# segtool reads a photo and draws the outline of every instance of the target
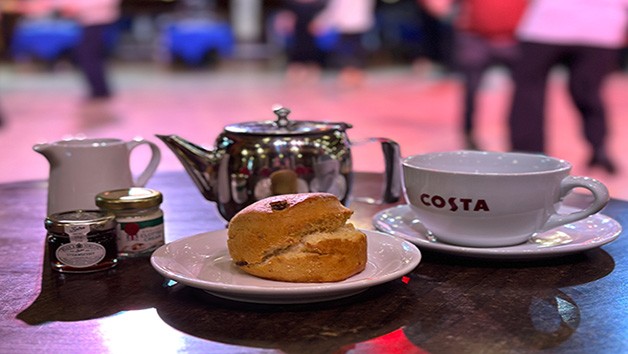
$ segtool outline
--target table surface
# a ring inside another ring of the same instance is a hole
[[[541,351],[555,353],[616,353],[628,351],[628,273],[625,250],[628,240],[621,236],[611,244],[579,254],[537,261],[493,261],[462,258],[422,250],[423,258],[419,266],[408,275],[347,298],[314,304],[270,305],[237,302],[216,297],[201,290],[168,281],[153,269],[148,258],[125,259],[114,269],[87,274],[61,274],[51,270],[45,253],[44,230],[47,181],[30,181],[0,185],[0,223],[3,231],[0,240],[0,307],[0,353],[90,353],[161,352],[246,353],[520,353]],[[147,186],[163,192],[167,242],[204,232],[226,228],[214,204],[203,199],[189,177],[182,170],[155,174]],[[353,201],[350,207],[356,211],[352,220],[358,227],[370,229],[372,215],[390,206]],[[378,197],[381,178],[377,174],[357,173],[353,195]],[[603,213],[626,225],[628,202],[612,200]]]

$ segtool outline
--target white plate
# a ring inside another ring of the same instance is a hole
[[[536,235],[531,241],[518,245],[506,247],[479,248],[458,246],[432,240],[428,236],[427,230],[417,218],[408,205],[401,205],[384,210],[373,217],[373,224],[376,229],[412,242],[422,249],[469,257],[489,259],[502,259],[525,260],[553,257],[576,253],[599,247],[616,239],[622,231],[621,225],[613,219],[603,214],[595,214],[585,219]],[[570,212],[576,209],[569,207],[562,207],[560,212]]]
[[[162,275],[183,284],[202,289],[216,296],[241,301],[259,303],[309,303],[336,299],[356,294],[376,285],[398,278],[410,272],[419,264],[421,257],[420,251],[411,243],[395,237],[375,231],[362,230],[367,236],[368,259],[365,270],[343,281],[324,283],[296,283],[267,280],[246,273],[235,266],[229,255],[227,247],[227,230],[218,230],[184,238],[165,245],[157,249],[151,256],[151,264]]]

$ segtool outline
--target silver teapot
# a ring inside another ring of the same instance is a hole
[[[353,126],[345,123],[288,120],[289,110],[282,107],[274,110],[278,119],[272,120],[240,123],[227,126],[217,138],[213,148],[207,149],[174,135],[157,135],[177,156],[205,198],[216,203],[222,217],[229,220],[243,208],[259,200],[273,195],[282,194],[314,192],[326,192],[336,195],[343,204],[348,204],[351,194],[353,179],[351,144],[345,131]],[[399,199],[401,192],[400,163],[400,153],[398,144],[387,138],[372,138],[367,141],[381,143],[385,158],[386,174],[383,203],[394,203]]]

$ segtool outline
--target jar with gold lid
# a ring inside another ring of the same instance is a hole
[[[96,205],[102,210],[113,212],[116,216],[117,226],[117,242],[119,255],[125,257],[148,256],[157,248],[165,243],[163,210],[159,209],[163,199],[162,194],[158,191],[146,188],[134,187],[132,188],[115,190],[99,193],[96,197]]]
[[[116,265],[118,261],[116,226],[115,216],[113,213],[99,210],[78,210],[52,214],[45,219],[45,226],[47,230],[47,239],[49,256],[52,268],[57,271],[67,273],[78,273],[98,271],[110,268]]]

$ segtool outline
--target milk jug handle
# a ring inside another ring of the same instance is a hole
[[[159,147],[155,144],[149,141],[145,140],[133,140],[126,143],[130,155],[133,149],[141,145],[146,144],[150,147],[151,151],[151,158],[146,168],[140,174],[136,179],[134,176],[134,186],[141,187],[145,186],[149,179],[155,172],[160,162],[161,158],[161,153]]]

